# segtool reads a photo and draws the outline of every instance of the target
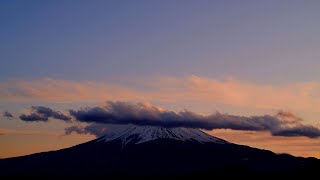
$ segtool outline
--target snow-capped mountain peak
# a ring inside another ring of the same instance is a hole
[[[200,130],[196,129],[186,128],[166,128],[150,126],[132,126],[116,133],[106,135],[97,142],[105,141],[103,142],[117,141],[121,141],[123,146],[129,143],[138,144],[159,139],[169,139],[181,141],[190,141],[202,143],[209,143],[207,142],[223,144],[228,143],[228,142],[205,133]]]

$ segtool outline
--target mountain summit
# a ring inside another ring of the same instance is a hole
[[[106,142],[117,141],[121,141],[122,145],[131,144],[138,144],[159,139],[163,139],[180,141],[187,142],[197,142],[202,144],[205,143],[216,143],[223,144],[228,142],[205,133],[201,130],[188,128],[167,128],[152,126],[131,126],[133,127],[126,128],[122,130],[106,135],[102,138],[101,138],[96,142],[100,142],[102,141]]]
[[[270,151],[253,148],[246,146],[234,144],[212,136],[196,129],[180,128],[165,128],[150,126],[135,126],[123,128],[107,134],[97,139],[65,149],[0,160],[0,176],[28,176],[45,177],[54,175],[63,177],[70,176],[78,176],[90,178],[98,176],[108,177],[121,176],[150,176],[154,177],[163,176],[175,176],[214,177],[221,176],[225,178],[230,176],[245,177],[255,176],[257,178],[267,175],[279,177],[277,175],[289,175],[293,177],[296,175],[315,175],[320,166],[319,160],[312,158],[302,158],[289,155],[282,155],[276,154]]]

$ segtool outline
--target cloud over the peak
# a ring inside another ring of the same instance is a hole
[[[302,119],[298,116],[290,112],[280,111],[274,115],[250,116],[248,117],[217,113],[209,115],[202,115],[186,110],[179,112],[170,111],[148,104],[140,103],[116,102],[108,101],[105,106],[88,108],[83,108],[79,110],[70,110],[70,114],[78,121],[94,124],[95,129],[90,131],[85,128],[80,128],[74,127],[67,129],[67,133],[75,132],[84,133],[89,133],[97,135],[101,134],[94,132],[102,132],[99,128],[99,124],[130,124],[142,126],[159,126],[169,128],[181,127],[190,128],[199,128],[207,130],[220,129],[246,130],[257,131],[268,131],[275,136],[305,136],[311,138],[315,138],[320,136],[320,129],[309,125],[305,125],[301,123]]]
[[[22,114],[18,117],[22,120],[25,121],[44,121],[44,122],[49,120],[49,118],[57,119],[62,120],[67,122],[71,120],[71,117],[65,115],[61,112],[59,111],[55,111],[48,107],[40,106],[33,106],[32,105],[30,114]]]

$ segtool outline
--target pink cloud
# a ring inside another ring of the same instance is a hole
[[[292,84],[282,84],[278,85],[266,84],[260,84],[232,79],[216,79],[197,76],[191,76],[187,77],[167,77],[145,78],[143,80],[133,80],[132,83],[141,88],[135,88],[129,85],[121,85],[110,82],[57,80],[55,79],[41,79],[29,81],[23,80],[4,82],[0,83],[0,99],[13,102],[30,101],[61,102],[101,102],[107,100],[115,100],[153,102],[177,103],[181,102],[196,103],[206,103],[225,104],[234,106],[254,108],[285,109],[319,112],[320,102],[320,82],[304,82]]]

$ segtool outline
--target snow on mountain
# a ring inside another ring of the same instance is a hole
[[[205,133],[200,130],[196,129],[186,128],[166,128],[151,126],[132,126],[123,130],[113,133],[106,135],[101,139],[97,142],[103,141],[108,142],[116,140],[120,140],[124,146],[129,143],[139,144],[142,143],[158,139],[171,139],[181,141],[195,141],[201,143],[205,143],[209,142],[223,144],[228,143],[228,142]]]

